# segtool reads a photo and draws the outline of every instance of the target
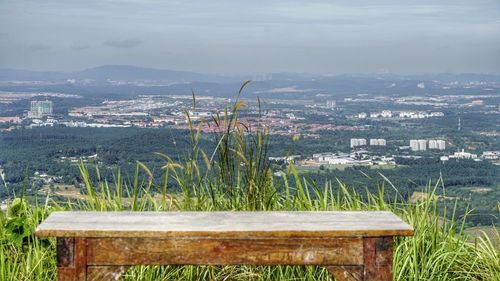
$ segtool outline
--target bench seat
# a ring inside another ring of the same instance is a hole
[[[170,265],[174,264],[201,265],[323,265],[339,280],[392,280],[392,250],[393,236],[413,236],[413,229],[390,211],[332,211],[328,212],[54,212],[37,228],[36,235],[44,237],[57,237],[58,280],[109,280],[117,277],[129,267],[135,265]]]

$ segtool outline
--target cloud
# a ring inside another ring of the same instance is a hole
[[[72,50],[79,51],[88,49],[91,47],[87,44],[75,44],[70,47]]]
[[[51,48],[47,45],[43,44],[32,44],[28,46],[28,49],[31,51],[43,51],[48,50]]]
[[[104,42],[104,45],[111,47],[118,48],[122,48],[124,49],[129,48],[133,48],[143,43],[143,41],[135,39],[126,39],[124,40],[109,40]]]

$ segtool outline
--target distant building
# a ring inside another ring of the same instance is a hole
[[[403,111],[399,112],[399,117],[402,118],[411,118],[413,114],[413,112],[407,111]]]
[[[424,151],[427,149],[427,140],[418,140],[419,150]]]
[[[437,140],[437,149],[441,150],[445,150],[446,148],[446,142],[443,140]]]
[[[428,143],[428,148],[431,149],[438,149],[438,145],[436,140],[429,140]]]
[[[432,112],[428,115],[431,117],[443,117],[444,115],[444,113],[442,112]]]
[[[500,159],[500,151],[484,151],[481,157],[481,158],[489,160],[496,160]]]
[[[418,141],[416,140],[410,140],[410,147],[412,151],[416,151],[420,150],[418,148]]]
[[[382,117],[385,118],[391,118],[392,116],[392,112],[389,110],[383,110],[381,114]]]
[[[466,152],[462,149],[462,151],[458,152],[456,152],[452,155],[449,156],[449,158],[464,159],[477,159],[479,155]]]
[[[0,117],[0,123],[21,123],[21,118],[15,116],[13,117]]]
[[[333,110],[336,108],[336,100],[328,100],[326,103],[326,107]]]
[[[335,153],[327,152],[325,153],[313,154],[313,161],[317,162],[318,163],[326,163],[331,165],[348,164],[352,164],[353,160],[354,159],[351,159],[349,154],[343,153]]]
[[[444,140],[429,140],[428,146],[430,150],[431,149],[445,150],[446,146],[446,144]]]
[[[475,100],[472,100],[471,103],[472,106],[482,106],[484,103],[484,101],[479,99]]]
[[[28,118],[41,118],[45,116],[52,115],[53,113],[53,105],[52,101],[45,100],[47,101],[31,101],[31,105],[30,110],[28,113]]]
[[[431,113],[419,111],[399,111],[398,114],[400,118],[404,118],[417,119],[435,117],[443,117],[445,113],[441,112],[431,112]]]
[[[412,151],[425,151],[427,148],[427,140],[422,140],[423,139],[419,140],[410,140],[410,147]]]
[[[291,156],[277,157],[268,157],[269,161],[278,162],[285,162],[283,163],[291,162],[295,163],[297,161],[301,159],[301,155],[289,155]]]
[[[367,143],[366,139],[365,139],[359,138],[361,139],[350,139],[350,147],[352,148],[362,146],[366,146],[367,144]]]
[[[370,142],[370,146],[386,146],[386,140],[384,139],[370,139],[369,144]]]
[[[358,113],[358,117],[359,119],[363,119],[367,118],[367,114],[364,112],[360,112],[362,113]]]

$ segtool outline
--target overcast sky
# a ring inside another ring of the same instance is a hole
[[[53,70],[70,71],[107,64],[124,64],[167,69],[187,70],[210,73],[227,73],[305,72],[334,74],[345,73],[369,73],[378,72],[411,73],[464,72],[500,73],[500,0],[406,0],[384,1],[371,0],[319,1],[309,0],[293,1],[227,0],[181,1],[161,0],[32,0],[0,0],[0,67],[40,70]]]

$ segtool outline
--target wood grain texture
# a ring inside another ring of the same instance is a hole
[[[75,250],[74,254],[75,270],[76,280],[86,280],[87,255],[87,239],[85,238],[75,238]]]
[[[70,237],[149,237],[153,238],[180,237],[228,238],[277,238],[282,237],[299,238],[358,237],[401,236],[413,235],[413,229],[399,218],[390,212],[368,211],[343,211],[341,212],[56,212],[52,214],[37,228],[36,235],[41,236]]]
[[[76,278],[74,268],[60,267],[58,267],[57,270],[57,280],[60,281],[78,281]]]
[[[363,266],[327,266],[326,268],[329,273],[334,277],[336,281],[363,281],[364,279],[364,270]]]
[[[57,266],[60,267],[74,267],[74,257],[75,239],[72,237],[59,237],[61,238],[57,238],[56,245],[56,250]]]
[[[363,264],[363,240],[359,238],[313,239],[253,239],[249,240],[237,239],[163,239],[141,238],[89,238],[88,243],[88,265],[95,265],[220,265],[358,265]]]
[[[129,267],[127,266],[88,266],[87,271],[87,281],[108,281],[119,280],[120,276],[127,271]]]
[[[58,238],[57,245],[58,276],[57,277],[59,281],[82,281],[86,280],[87,256],[87,242],[85,238],[73,238],[69,239],[63,238]]]
[[[364,238],[364,276],[364,280],[377,281],[392,281],[392,268],[393,246],[393,237],[380,237],[378,238]]]
[[[93,280],[115,280],[132,265],[322,265],[340,281],[355,281],[360,280],[383,281],[392,280],[392,258],[393,236],[413,235],[413,229],[392,213],[388,212],[56,212],[40,225],[35,233],[39,236],[57,236],[57,251],[58,281]]]

